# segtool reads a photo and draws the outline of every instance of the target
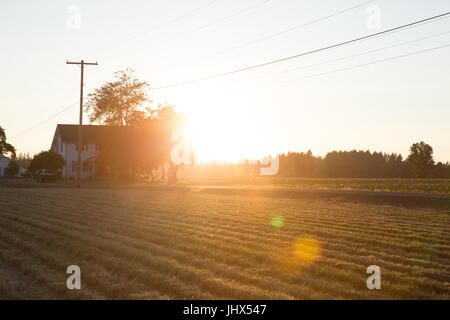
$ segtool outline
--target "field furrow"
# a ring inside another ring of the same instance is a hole
[[[448,298],[450,277],[449,211],[428,208],[411,208],[333,200],[288,199],[197,193],[193,191],[114,188],[108,189],[11,189],[1,189],[0,238],[2,245],[0,249],[0,294],[9,299],[27,291],[24,283],[30,283],[29,297],[112,299],[116,298],[135,299],[233,298],[240,299],[317,299]],[[65,268],[71,264],[81,265],[83,277],[83,291],[70,291],[65,288]],[[383,290],[373,291],[366,289],[366,267],[372,264],[379,265],[383,272]],[[296,242],[312,238],[319,247],[312,262],[299,260]],[[273,216],[282,218],[282,226],[272,226]]]

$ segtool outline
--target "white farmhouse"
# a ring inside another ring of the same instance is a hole
[[[2,176],[6,176],[6,168],[8,167],[10,160],[10,159],[5,156],[0,154],[0,177]]]
[[[132,128],[128,127],[93,125],[82,125],[82,142],[81,161],[82,165],[80,175],[80,179],[86,179],[93,178],[99,175],[99,170],[105,170],[109,173],[114,175],[131,174],[131,168],[100,168],[97,161],[96,161],[103,150],[108,146],[113,145],[115,140],[130,136],[132,132]],[[51,147],[51,150],[61,154],[65,161],[65,165],[62,169],[61,173],[63,178],[75,178],[77,174],[77,170],[78,150],[77,146],[79,125],[58,124],[55,131]]]

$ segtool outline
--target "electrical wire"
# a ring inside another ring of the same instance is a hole
[[[311,78],[325,75],[340,72],[358,68],[370,65],[386,62],[398,59],[415,55],[436,50],[445,48],[450,46],[450,44],[443,45],[410,53],[373,61],[367,63],[361,64],[339,69],[329,71],[292,79],[278,82],[275,82],[275,84],[279,84],[292,82],[297,81],[303,79]]]
[[[47,119],[40,122],[33,126],[28,128],[17,134],[13,136],[8,138],[10,140],[18,137],[21,136],[34,129],[49,121],[63,113],[72,108],[78,104],[79,104],[79,101],[77,101],[56,113]]]
[[[450,15],[450,11],[442,14],[437,15],[409,23],[371,34],[355,38],[345,41],[330,45],[316,49],[290,56],[242,68],[217,74],[212,75],[199,78],[171,84],[165,85],[151,89],[154,91],[184,85],[216,78],[225,76],[250,70],[286,61],[313,54],[334,48],[340,47],[354,43],[360,41],[368,39],[389,33],[423,23],[430,21],[435,20],[442,17]]]

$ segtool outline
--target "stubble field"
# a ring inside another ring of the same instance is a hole
[[[389,204],[347,201],[337,198],[319,199],[210,194],[199,189],[120,187],[69,188],[13,187],[0,189],[0,298],[9,299],[301,299],[450,299],[450,211],[444,207],[408,207]],[[66,267],[77,264],[81,269],[81,290],[68,290],[66,286]],[[381,270],[381,290],[368,290],[366,267],[377,264]]]

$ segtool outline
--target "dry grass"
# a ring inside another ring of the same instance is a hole
[[[279,188],[291,190],[347,190],[370,191],[398,192],[421,193],[450,194],[450,179],[408,179],[386,178],[284,178],[267,176],[265,177],[227,178],[193,179],[184,179],[180,184],[195,186],[201,185],[206,186],[250,187],[269,188]]]
[[[0,298],[186,299],[328,299],[405,299],[450,299],[450,247],[449,210],[432,208],[410,208],[333,200],[293,199],[212,194],[185,190],[116,187],[83,189],[63,188],[0,188]],[[66,290],[66,267],[72,264],[80,265],[82,274],[82,291]],[[366,289],[366,267],[373,264],[380,266],[382,273],[382,289],[373,291]],[[314,239],[318,247],[310,264],[299,260],[297,240]],[[273,216],[278,216],[274,224],[277,228],[271,225]]]

